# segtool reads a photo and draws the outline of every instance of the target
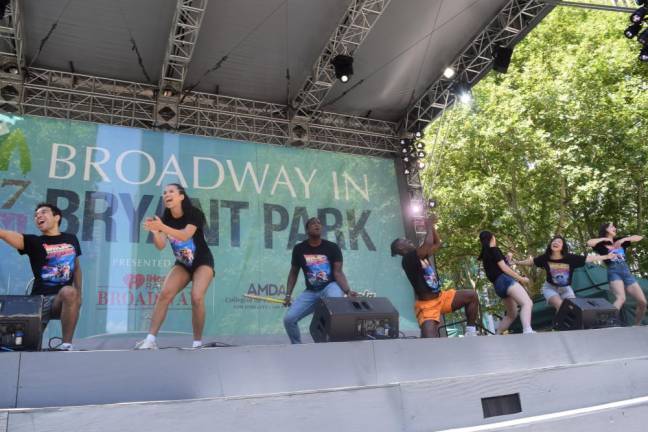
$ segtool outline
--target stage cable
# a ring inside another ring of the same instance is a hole
[[[67,1],[57,18],[50,28],[46,35],[41,40],[37,51],[27,67],[31,67],[37,59],[42,51],[46,43],[47,43],[54,31],[57,27],[63,15],[71,2],[71,0],[67,0]]]
[[[150,77],[143,63],[143,59],[141,55],[136,42],[128,24],[128,22],[122,6],[121,0],[118,0],[118,6],[120,14],[124,24],[129,34],[130,41],[131,45],[131,50],[135,52],[138,62],[140,68],[148,83],[153,85],[153,82]]]
[[[205,77],[219,69],[228,59],[230,55],[263,25],[282,7],[288,2],[288,0],[284,0],[276,7],[260,22],[251,30],[224,55],[221,57],[215,65],[205,71],[199,79],[193,84],[188,87],[184,90],[179,102],[182,103],[186,96],[194,90],[202,81]]]

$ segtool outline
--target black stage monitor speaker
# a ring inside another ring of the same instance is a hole
[[[4,295],[0,297],[0,346],[14,350],[40,350],[42,334],[41,322],[42,318],[42,296],[12,296]]]
[[[620,325],[617,309],[606,299],[598,298],[575,298],[564,300],[554,319],[554,329],[559,330],[573,330],[612,327]]]
[[[498,72],[502,73],[506,73],[508,69],[511,59],[513,52],[513,48],[499,46],[495,48],[493,53],[494,57],[493,69]]]
[[[354,297],[356,298],[324,298],[317,302],[310,328],[311,336],[315,342],[332,342],[397,338],[399,334],[399,316],[398,312],[387,298],[375,297],[377,298]]]

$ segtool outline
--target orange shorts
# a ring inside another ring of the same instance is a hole
[[[456,293],[456,289],[450,289],[445,291],[441,291],[437,298],[429,300],[417,300],[414,307],[419,326],[428,320],[440,321],[441,314],[444,314],[452,312],[452,303]]]

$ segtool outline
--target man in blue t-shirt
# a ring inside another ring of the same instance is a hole
[[[65,351],[73,349],[72,342],[74,332],[78,319],[81,302],[82,282],[81,266],[78,258],[81,254],[81,249],[77,238],[74,234],[61,233],[59,228],[61,217],[61,211],[54,205],[46,203],[39,203],[35,210],[34,219],[37,227],[41,232],[40,236],[20,233],[6,230],[0,230],[0,239],[16,249],[21,255],[28,254],[34,278],[34,282],[31,295],[43,295],[43,324],[46,325],[49,319],[61,319],[63,343],[55,349]]]
[[[313,313],[316,302],[321,298],[331,297],[356,296],[355,292],[350,289],[345,275],[342,270],[342,253],[337,244],[321,238],[322,224],[318,218],[310,218],[304,225],[309,238],[293,247],[291,266],[287,282],[287,290],[283,305],[289,307],[284,317],[284,326],[292,344],[301,343],[301,339],[298,322],[305,317]],[[303,272],[307,289],[292,303],[291,298],[294,287],[297,280],[300,268]]]

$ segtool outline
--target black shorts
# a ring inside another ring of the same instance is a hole
[[[213,258],[210,254],[209,256],[195,261],[193,262],[191,267],[189,267],[180,261],[176,260],[174,264],[183,268],[188,272],[191,277],[197,268],[204,265],[210,267],[214,273],[214,262]]]

